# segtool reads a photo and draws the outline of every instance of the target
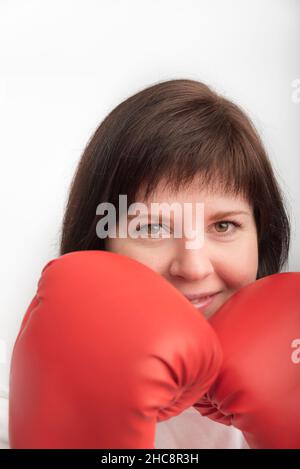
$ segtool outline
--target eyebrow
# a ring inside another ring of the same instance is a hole
[[[241,210],[239,211],[223,211],[215,212],[212,216],[212,218],[222,218],[233,215],[241,215],[241,214],[249,216],[251,215],[250,212]]]

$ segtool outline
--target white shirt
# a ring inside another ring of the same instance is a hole
[[[8,390],[0,385],[0,449],[9,449],[8,438]]]
[[[202,416],[195,408],[190,407],[178,415],[168,420],[161,422],[156,425],[155,443],[155,448],[160,449],[243,449],[249,449],[241,431],[231,426],[229,426],[213,421],[207,417]]]

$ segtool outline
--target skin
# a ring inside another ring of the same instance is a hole
[[[204,243],[200,248],[186,249],[186,237],[179,238],[171,237],[163,239],[162,235],[167,233],[163,224],[155,224],[156,237],[141,238],[106,238],[106,248],[110,251],[122,254],[134,259],[144,264],[161,275],[183,294],[202,294],[208,292],[218,292],[213,301],[202,313],[208,318],[218,310],[226,300],[243,287],[255,281],[258,268],[258,247],[256,226],[252,206],[241,196],[237,197],[217,190],[206,190],[200,189],[196,181],[187,188],[174,193],[161,182],[148,200],[143,199],[141,191],[137,201],[146,203],[150,211],[150,202],[167,202],[192,203],[194,209],[196,201],[204,203]],[[247,213],[219,217],[215,214],[221,211],[243,211]],[[145,218],[142,223],[145,231],[151,219]],[[171,231],[175,218],[171,217],[170,225]],[[193,222],[195,222],[195,210],[193,209]],[[234,226],[231,222],[237,223],[242,226]]]

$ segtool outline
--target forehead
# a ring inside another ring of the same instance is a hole
[[[184,188],[179,188],[175,190],[169,187],[165,181],[161,181],[146,200],[143,194],[143,190],[140,190],[137,195],[136,202],[142,202],[149,206],[152,202],[163,203],[168,203],[170,204],[176,202],[181,204],[186,203],[203,203],[206,211],[248,210],[250,210],[251,206],[246,198],[241,194],[234,194],[227,190],[221,189],[221,185],[215,184],[215,187],[205,187],[196,180],[195,180]]]

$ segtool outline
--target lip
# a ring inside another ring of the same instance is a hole
[[[190,294],[184,295],[187,299],[195,308],[200,310],[202,311],[212,304],[215,298],[220,292],[220,291],[216,292],[211,292],[204,294]]]
[[[184,294],[184,295],[189,301],[198,300],[202,299],[206,297],[210,297],[215,295],[219,293],[219,291],[215,292],[210,292],[198,294]]]

